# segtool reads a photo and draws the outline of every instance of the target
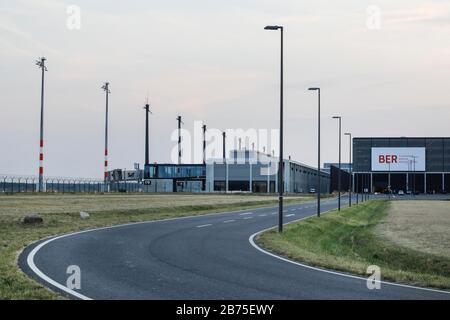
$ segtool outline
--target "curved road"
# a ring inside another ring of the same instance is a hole
[[[380,290],[367,290],[366,279],[308,267],[282,260],[263,252],[251,243],[251,235],[277,224],[277,208],[262,208],[242,211],[125,225],[76,233],[41,241],[26,248],[19,258],[20,267],[29,275],[54,290],[67,293],[75,298],[88,299],[450,299],[450,292],[422,289],[383,283]],[[285,223],[316,214],[315,202],[285,206]],[[78,265],[81,271],[81,289],[70,290],[65,287],[68,276],[66,272],[68,265]],[[334,209],[337,204],[336,198],[322,201],[322,211]],[[348,200],[342,199],[342,206]]]

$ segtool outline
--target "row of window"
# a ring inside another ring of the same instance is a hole
[[[151,165],[145,166],[144,173],[144,179],[157,178],[164,178],[168,179],[179,178],[186,178],[205,177],[205,166],[199,165],[193,165],[189,166],[189,165],[184,166],[172,165],[155,165]]]

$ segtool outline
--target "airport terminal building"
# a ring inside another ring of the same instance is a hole
[[[207,161],[206,168],[206,181],[205,190],[208,192],[245,192],[268,193],[278,192],[278,174],[279,158],[261,152],[250,150],[231,150],[228,159],[211,159]],[[317,169],[290,159],[284,159],[283,164],[284,174],[284,192],[289,193],[307,193],[316,192],[317,184]],[[328,193],[330,188],[330,175],[328,172],[321,170],[321,193]]]
[[[186,164],[156,163],[145,165],[143,170],[128,170],[116,169],[109,172],[108,179],[111,185],[111,190],[118,191],[133,190],[138,189],[144,192],[235,192],[270,193],[278,192],[278,158],[261,152],[246,150],[231,150],[227,159],[208,159],[205,164]],[[286,158],[283,162],[284,170],[284,193],[309,193],[316,192],[317,184],[317,169]],[[321,192],[327,194],[330,190],[330,173],[322,170],[321,175]]]
[[[406,193],[447,193],[450,189],[450,138],[440,137],[427,138],[423,137],[366,137],[353,139],[353,169],[355,190],[361,192],[364,188],[371,192],[387,192],[389,187],[395,193],[401,190]]]

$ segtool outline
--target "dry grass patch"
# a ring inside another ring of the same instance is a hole
[[[396,202],[378,201],[369,201],[339,211],[333,211],[318,218],[314,217],[287,226],[281,235],[275,229],[264,233],[256,240],[270,251],[313,265],[362,275],[366,275],[367,268],[370,264],[380,266],[383,279],[429,287],[450,288],[450,257],[441,254],[448,251],[449,228],[445,212],[440,205],[436,203],[437,212],[427,218],[420,216],[414,221],[409,215],[412,210],[397,212],[398,204],[403,210],[406,204]],[[391,236],[398,231],[394,242],[387,235],[386,229],[392,219],[397,221],[389,232]],[[419,204],[410,204],[414,208],[420,208]],[[427,205],[432,203],[427,201]]]
[[[95,195],[70,194],[58,195],[53,194],[33,195],[0,195],[0,299],[57,299],[62,297],[45,288],[29,278],[17,268],[17,253],[27,245],[39,239],[58,234],[104,226],[132,222],[144,221],[235,210],[273,205],[277,203],[277,198],[273,196],[235,195],[177,194],[117,194]],[[26,215],[32,213],[39,213],[45,221],[38,225],[23,225],[20,220]],[[287,197],[287,203],[301,202],[310,199],[310,197]],[[80,219],[78,211],[86,211],[90,213],[90,218],[85,220]]]
[[[411,249],[446,257],[450,258],[450,201],[396,201],[391,204],[388,215],[380,223],[376,229],[377,233],[397,244]]]

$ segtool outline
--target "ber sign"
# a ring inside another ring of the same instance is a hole
[[[386,171],[384,172],[393,171],[425,171],[425,148],[413,148],[401,147],[399,148],[372,148],[372,171]]]

